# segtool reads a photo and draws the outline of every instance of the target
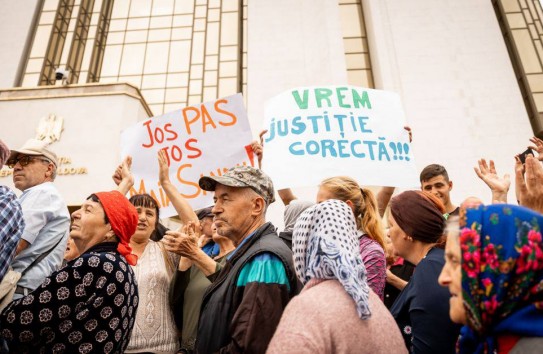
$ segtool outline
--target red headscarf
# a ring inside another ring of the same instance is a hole
[[[135,208],[124,195],[117,191],[112,191],[108,192],[100,192],[95,194],[100,201],[109,221],[113,231],[120,241],[117,249],[120,254],[124,256],[129,264],[134,266],[137,262],[137,256],[131,253],[132,250],[129,244],[130,239],[136,230],[138,221],[138,214]]]

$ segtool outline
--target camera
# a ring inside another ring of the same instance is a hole
[[[58,81],[62,80],[64,82],[68,80],[69,76],[69,71],[64,69],[58,68],[55,73],[55,79]]]

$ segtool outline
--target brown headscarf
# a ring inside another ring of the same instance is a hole
[[[436,197],[428,193],[417,191],[406,191],[391,199],[390,205],[392,216],[400,228],[408,235],[414,239],[426,243],[434,243],[439,242],[444,231],[445,223],[442,210],[444,209],[442,202]]]
[[[135,208],[124,195],[117,191],[112,191],[108,192],[103,192],[95,193],[103,207],[113,231],[120,241],[117,249],[120,254],[124,256],[130,265],[136,265],[137,261],[137,256],[131,253],[132,251],[130,245],[129,246],[130,239],[136,230],[138,221],[138,214]]]

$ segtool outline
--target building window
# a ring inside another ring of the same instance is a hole
[[[37,84],[55,84],[54,75],[57,67],[66,67],[71,73],[70,83],[99,82],[126,82],[139,88],[154,114],[158,115],[188,105],[212,100],[246,90],[247,56],[246,52],[247,0],[45,0],[23,79],[23,86],[33,86]]]
[[[240,0],[128,0],[114,2],[99,82],[128,82],[138,87],[155,115],[181,108],[187,105],[200,103],[239,92],[243,89],[243,19],[244,3]]]
[[[539,137],[543,139],[543,12],[543,8],[540,0],[492,0],[494,7],[512,63],[534,133]]]
[[[349,84],[369,88],[374,88],[374,83],[370,58],[368,42],[361,0],[339,0],[339,6],[345,52],[346,63],[348,79]]]
[[[84,55],[91,22],[92,11],[94,4],[94,0],[82,0],[79,9],[75,30],[73,35],[71,47],[66,68],[70,71],[69,83],[76,83],[78,82]]]
[[[60,63],[71,17],[74,6],[74,0],[60,0],[58,6],[48,46],[46,51],[42,70],[40,76],[39,85],[55,85],[55,71],[60,65]]]

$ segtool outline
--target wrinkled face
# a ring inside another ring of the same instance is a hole
[[[389,213],[388,221],[389,223],[388,236],[392,243],[393,248],[394,256],[399,256],[406,259],[406,254],[408,249],[407,247],[409,242],[407,239],[408,235],[398,226],[391,213]]]
[[[65,251],[64,258],[66,261],[70,261],[76,258],[80,255],[76,245],[72,237],[69,237],[67,244],[66,250]]]
[[[421,190],[429,192],[439,198],[443,203],[446,207],[450,202],[450,192],[452,188],[452,181],[447,181],[443,175],[438,175],[426,181],[423,181],[421,185]]]
[[[13,167],[13,182],[16,188],[22,191],[42,183],[45,182],[48,177],[51,177],[54,167],[53,163],[49,161],[43,156],[32,156],[21,154],[16,156],[16,162]],[[8,163],[13,163],[14,161],[8,161]]]
[[[451,320],[456,323],[463,324],[467,324],[466,311],[463,302],[462,288],[461,281],[462,276],[461,269],[461,250],[458,239],[458,233],[449,232],[447,236],[447,240],[445,252],[445,258],[446,262],[438,279],[440,285],[448,288],[451,295],[450,300],[450,309],[449,311]]]
[[[241,241],[245,234],[251,227],[254,221],[254,216],[253,211],[255,207],[254,200],[249,192],[242,188],[231,187],[217,184],[215,191],[214,198],[215,203],[212,212],[214,215],[214,223],[217,229],[218,234],[226,237],[232,240],[236,245]]]
[[[105,213],[103,208],[100,203],[95,202],[89,199],[84,202],[80,209],[72,213],[72,223],[70,232],[70,236],[74,241],[80,253],[84,253],[89,248],[105,240],[105,238],[114,235],[110,224],[105,224]]]
[[[152,208],[140,206],[135,206],[138,214],[138,222],[135,234],[133,235],[149,238],[152,234],[156,227],[157,220],[156,209]]]

